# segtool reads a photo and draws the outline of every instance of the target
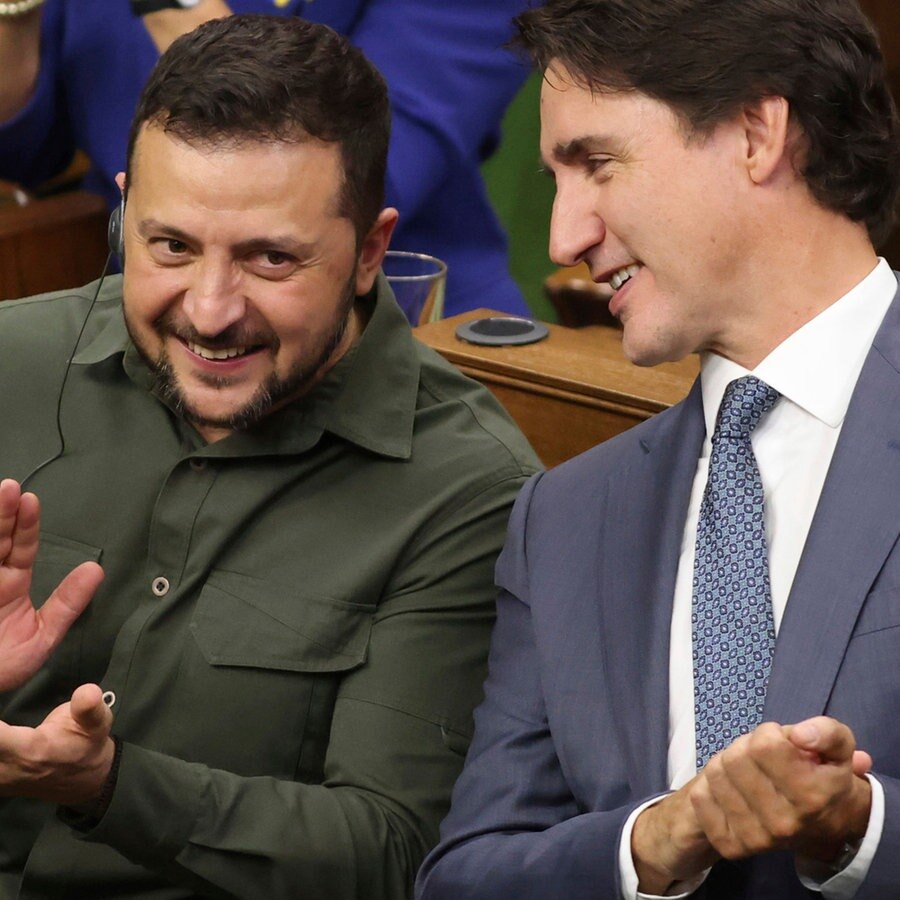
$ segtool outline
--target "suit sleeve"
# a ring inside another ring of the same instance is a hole
[[[415,873],[426,851],[434,844],[471,736],[471,713],[481,695],[494,608],[491,575],[513,499],[524,479],[520,474],[484,486],[416,537],[394,577],[374,619],[366,663],[343,678],[336,700],[321,783],[307,784],[266,777],[245,777],[126,743],[115,790],[105,817],[84,838],[109,845],[131,860],[207,897],[322,898],[333,900],[403,900],[410,896]]]
[[[441,827],[442,842],[427,858],[417,881],[419,900],[469,900],[514,897],[518,900],[593,900],[619,897],[617,844],[626,819],[637,803],[609,811],[589,812],[579,808],[567,784],[555,747],[542,693],[540,660],[533,630],[529,592],[526,555],[528,510],[539,476],[524,489],[512,514],[507,541],[496,570],[500,592],[483,703],[475,713],[475,737],[462,775],[454,790],[451,812]]]
[[[885,776],[880,773],[874,773],[884,790],[884,819],[880,842],[865,878],[854,897],[854,900],[900,900],[900,780]]]
[[[529,73],[529,68],[503,45],[512,36],[511,19],[526,6],[523,0],[401,0],[371,0],[348,36],[383,73],[389,88],[392,111],[392,137],[388,163],[387,201],[407,217],[415,215],[444,184],[448,173],[463,165],[474,167],[492,151],[497,141],[497,127],[508,104]]]

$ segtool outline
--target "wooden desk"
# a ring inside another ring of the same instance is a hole
[[[79,286],[100,276],[107,253],[106,226],[108,214],[101,197],[82,191],[71,191],[43,199],[34,200],[24,206],[9,205],[0,207],[0,300],[17,298],[53,290]]]
[[[550,325],[550,336],[539,343],[517,347],[487,347],[465,343],[454,336],[459,323],[497,313],[482,309],[416,328],[414,334],[467,374],[486,385],[513,416],[546,465],[553,466],[621,432],[684,398],[700,368],[696,357],[651,368],[640,368],[627,361],[622,352],[620,331],[602,326],[574,329]]]

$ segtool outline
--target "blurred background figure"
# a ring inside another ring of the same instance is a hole
[[[103,3],[28,0],[24,3],[0,3],[0,177],[32,187],[63,171],[79,148],[92,162],[83,187],[102,194],[111,208],[119,201],[113,176],[124,167],[127,129],[139,92],[157,57],[178,36],[208,19],[243,11],[299,16],[328,25],[351,39],[385,75],[392,99],[393,131],[388,167],[387,202],[402,213],[392,247],[432,254],[448,262],[445,316],[478,306],[525,314],[529,310],[508,269],[506,237],[488,199],[478,167],[496,149],[503,112],[527,75],[528,68],[502,47],[509,36],[511,18],[525,6],[524,0],[390,0],[231,0],[109,0]]]

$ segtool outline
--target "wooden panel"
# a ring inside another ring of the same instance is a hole
[[[8,299],[77,286],[100,276],[107,255],[106,226],[108,215],[103,200],[98,196],[81,191],[74,191],[43,199],[35,200],[24,206],[0,206],[0,299]]]
[[[619,330],[598,326],[576,329],[550,325],[550,337],[538,343],[519,347],[484,347],[461,341],[454,334],[459,323],[494,314],[488,310],[477,310],[415,329],[415,335],[466,373],[491,389],[522,429],[545,464],[553,466],[621,432],[684,398],[700,368],[696,357],[651,368],[636,367],[624,358]]]

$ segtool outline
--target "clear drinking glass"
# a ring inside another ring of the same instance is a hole
[[[385,255],[382,268],[400,306],[413,326],[439,320],[443,314],[447,267],[444,261],[431,255],[390,249]]]

